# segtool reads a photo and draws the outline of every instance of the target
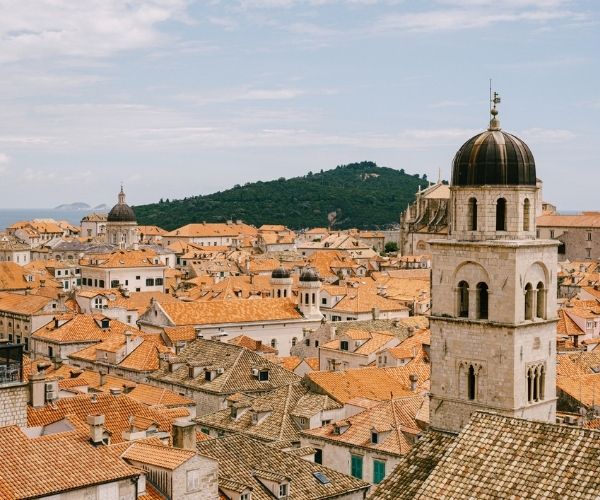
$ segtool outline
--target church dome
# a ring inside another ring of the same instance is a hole
[[[118,202],[110,211],[107,218],[107,222],[136,222],[136,217],[134,211],[130,206],[125,203],[125,194],[121,186],[121,190],[118,196]]]
[[[279,267],[272,272],[271,277],[271,278],[276,279],[285,279],[290,278],[290,274],[287,270],[282,267]]]
[[[494,107],[491,111],[492,116],[489,129],[469,139],[457,152],[453,161],[452,186],[514,185],[536,186],[536,175],[534,158],[527,144],[517,137],[501,130],[494,101]]]
[[[301,282],[312,282],[319,281],[319,277],[317,273],[314,269],[310,268],[305,268],[301,273],[299,280]]]

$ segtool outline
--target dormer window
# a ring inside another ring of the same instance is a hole
[[[268,381],[269,379],[269,371],[267,370],[260,370],[259,373],[259,381]]]
[[[104,329],[108,329],[110,326],[110,320],[107,318],[103,318],[101,321],[101,328]]]
[[[340,349],[343,351],[348,351],[349,349],[349,345],[348,341],[344,340],[343,340],[341,341],[340,342]]]
[[[205,380],[209,382],[213,380],[215,377],[215,372],[213,371],[205,371]]]
[[[283,498],[287,497],[288,493],[288,484],[280,484],[279,487],[279,498]]]
[[[375,431],[372,431],[371,434],[371,443],[374,444],[378,444],[379,440],[379,433]]]

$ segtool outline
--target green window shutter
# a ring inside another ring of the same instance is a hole
[[[384,478],[385,476],[385,461],[375,460],[373,462],[373,483],[376,484],[380,483]]]
[[[363,479],[363,456],[351,455],[351,475],[359,479]]]

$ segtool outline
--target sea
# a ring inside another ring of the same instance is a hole
[[[17,222],[35,219],[51,218],[57,220],[65,220],[75,225],[79,225],[82,218],[90,213],[94,212],[94,210],[69,210],[45,209],[41,208],[39,209],[0,209],[0,231],[1,231]]]

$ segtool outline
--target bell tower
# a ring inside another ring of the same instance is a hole
[[[448,239],[430,241],[432,257],[431,359],[432,363],[430,417],[432,428],[456,432],[466,424],[474,411],[483,410],[510,416],[555,422],[556,404],[556,343],[555,339],[557,268],[557,241],[536,239],[535,216],[539,201],[534,159],[528,146],[520,139],[501,130],[496,106],[501,99],[494,94],[489,128],[466,142],[455,155],[452,174],[450,206],[451,221]]]

